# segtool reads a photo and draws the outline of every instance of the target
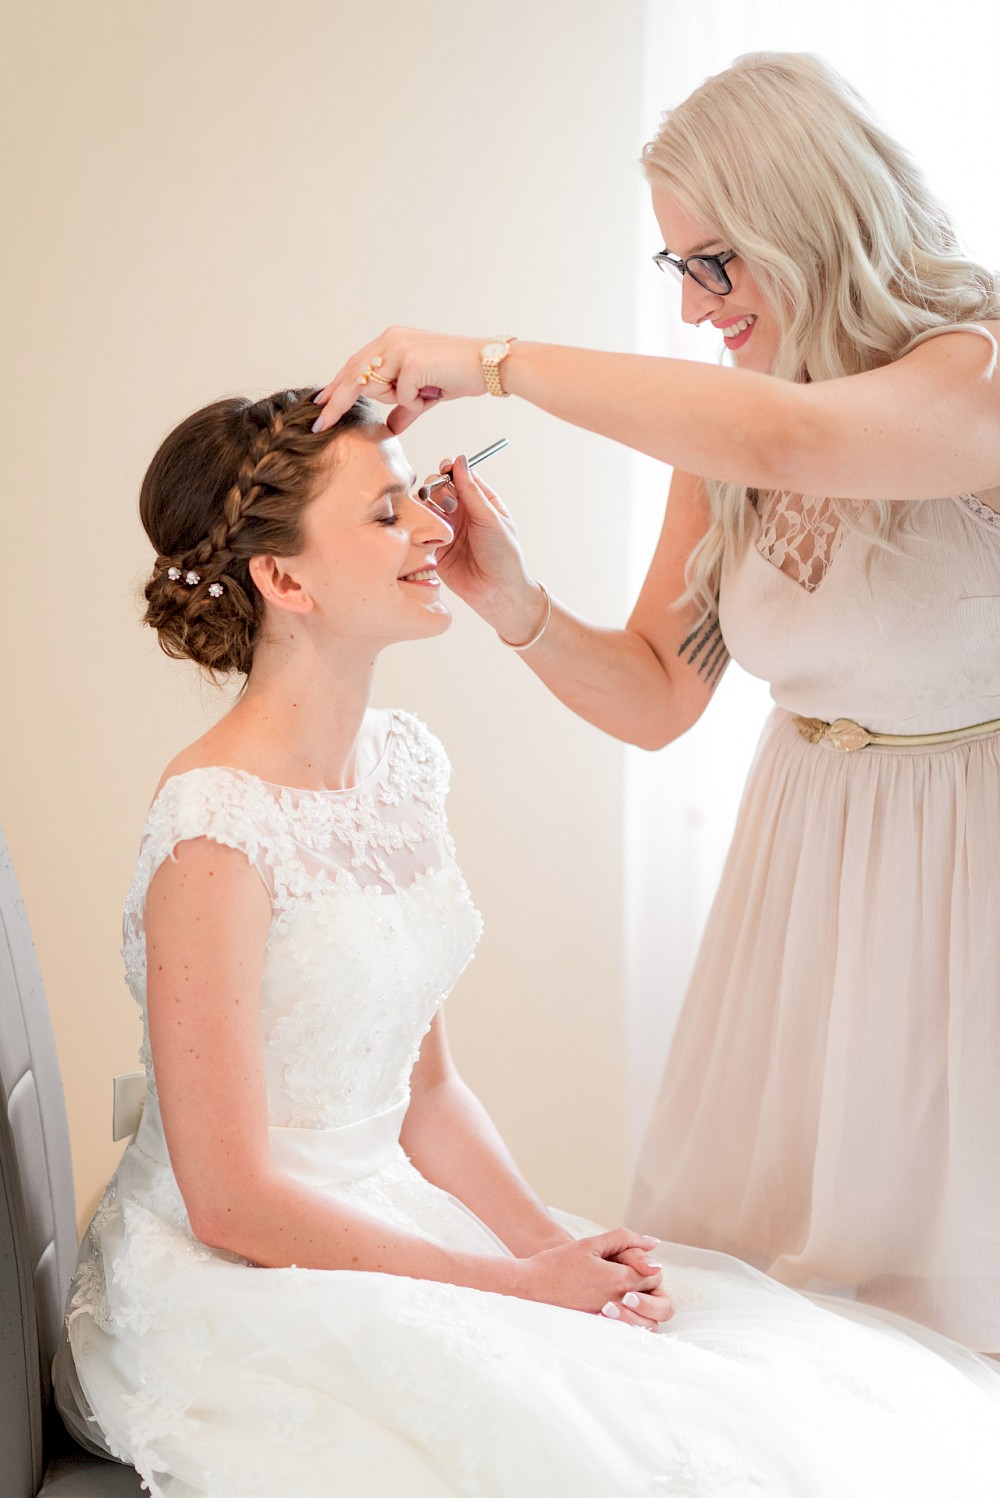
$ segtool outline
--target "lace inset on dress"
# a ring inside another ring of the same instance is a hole
[[[789,493],[783,491],[761,494],[751,491],[749,497],[759,516],[759,527],[756,543],[758,551],[769,562],[809,592],[815,591],[823,580],[842,542],[845,529],[832,509],[829,499]]]

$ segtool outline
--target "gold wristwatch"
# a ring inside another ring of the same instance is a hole
[[[492,396],[507,398],[510,393],[503,388],[500,379],[499,368],[501,363],[510,354],[510,345],[514,340],[513,334],[491,340],[480,348],[480,355],[486,390]]]

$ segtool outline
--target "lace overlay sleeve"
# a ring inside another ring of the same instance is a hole
[[[124,908],[122,953],[127,983],[140,1008],[143,1030],[140,1058],[152,1093],[156,1092],[149,1041],[146,1001],[146,966],[144,913],[149,884],[160,865],[173,855],[179,842],[203,838],[240,851],[260,876],[273,901],[273,888],[266,813],[268,797],[263,785],[225,768],[206,768],[192,771],[168,780],[151,806],[143,831],[138,862]]]
[[[240,851],[260,875],[270,895],[274,895],[267,854],[267,817],[270,801],[262,784],[237,772],[220,767],[195,770],[167,781],[150,809],[143,835],[135,884],[143,888],[143,896],[161,862],[173,855],[179,842],[203,838]]]

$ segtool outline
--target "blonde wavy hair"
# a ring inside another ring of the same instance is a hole
[[[737,250],[760,288],[782,332],[774,376],[800,382],[827,380],[872,369],[893,361],[942,329],[967,328],[988,337],[994,351],[984,377],[991,377],[997,358],[996,340],[976,323],[1000,315],[1000,277],[964,254],[947,215],[907,153],[878,126],[864,100],[827,64],[808,54],[760,53],[745,55],[665,115],[657,135],[643,148],[642,165],[650,186],[664,188],[689,213],[709,224],[722,243]],[[748,507],[746,485],[708,481],[711,509],[710,529],[689,558],[685,598],[715,609],[723,557],[743,540]],[[826,495],[841,523],[887,548],[914,508],[874,498],[861,504]]]

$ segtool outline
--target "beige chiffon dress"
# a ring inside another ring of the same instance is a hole
[[[945,745],[841,749],[802,737],[793,714],[830,721],[844,716],[881,733],[915,736],[1000,719],[1000,514],[973,495],[914,504],[893,553],[836,524],[825,504],[780,497],[761,504],[744,547],[723,570],[719,619],[730,654],[749,672],[770,682],[774,701],[746,786],[734,837],[640,1158],[628,1222],[661,1237],[734,1254],[795,1289],[844,1295],[908,1316],[983,1352],[1000,1353],[1000,734]]]

